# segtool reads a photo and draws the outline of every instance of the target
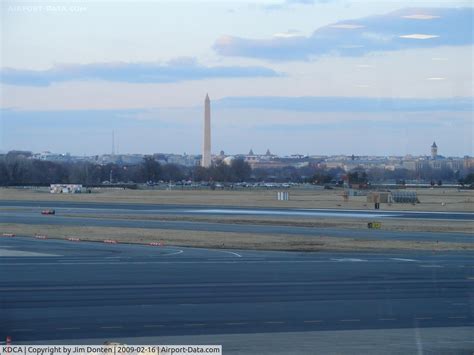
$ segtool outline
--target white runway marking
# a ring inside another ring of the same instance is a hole
[[[330,260],[340,262],[365,262],[368,261],[364,259],[352,258],[333,258]]]
[[[183,250],[178,250],[178,251],[162,255],[165,256],[176,255],[180,254],[184,252]]]
[[[399,216],[395,214],[371,213],[354,213],[354,211],[329,212],[309,211],[291,211],[261,210],[219,209],[203,209],[201,210],[185,210],[184,212],[188,213],[203,214],[229,214],[252,215],[275,215],[298,216],[317,216],[340,217],[365,218],[373,218],[394,217]]]
[[[420,267],[429,268],[444,268],[444,266],[438,265],[419,265]]]
[[[32,252],[16,250],[6,249],[1,248],[3,249],[0,249],[0,257],[56,257],[61,255],[42,253]]]
[[[391,258],[392,260],[401,261],[411,262],[415,262],[418,261],[413,259],[399,258]]]
[[[242,257],[243,256],[239,254],[234,252],[228,251],[221,251],[225,253],[231,254],[238,257]]]

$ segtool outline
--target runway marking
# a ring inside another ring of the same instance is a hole
[[[78,330],[81,328],[77,327],[62,327],[58,328],[55,329],[59,330]]]
[[[343,322],[357,322],[361,320],[359,319],[343,319],[339,321]]]
[[[145,325],[142,327],[147,328],[154,328],[163,327],[165,326],[160,324],[157,324],[153,325]]]
[[[234,252],[228,251],[221,251],[225,253],[231,254],[240,258],[243,256],[239,254]]]
[[[415,262],[418,261],[413,259],[399,258],[391,258],[392,260],[401,261],[411,262]]]
[[[467,316],[450,316],[447,318],[452,319],[467,319]]]
[[[282,321],[267,321],[264,323],[269,324],[283,324],[286,322]]]
[[[364,259],[352,258],[331,258],[331,261],[342,262],[363,262],[368,261]]]
[[[3,246],[0,250],[0,257],[17,257],[15,258],[22,257],[58,257],[62,255],[54,254],[44,253],[25,251],[20,250],[4,249],[3,250]]]
[[[323,321],[319,320],[306,320],[302,322],[306,323],[320,323]]]
[[[434,318],[431,317],[415,317],[416,320],[430,320]]]
[[[420,267],[429,268],[444,268],[444,266],[438,265],[419,265]]]
[[[122,326],[104,326],[99,328],[103,329],[120,329],[124,327]]]
[[[186,324],[183,325],[191,327],[197,327],[204,326],[207,324],[203,323],[190,323]]]
[[[162,255],[164,256],[177,255],[182,253],[185,251],[181,250],[179,250],[176,252],[165,254]]]
[[[374,213],[360,212],[354,213],[354,211],[348,210],[335,211],[306,209],[293,211],[289,210],[285,211],[271,210],[235,209],[189,209],[182,212],[200,214],[225,214],[248,215],[279,215],[290,216],[294,215],[301,216],[324,216],[364,218],[387,217],[398,217],[400,214]],[[345,213],[341,211],[347,211]]]
[[[225,324],[230,326],[237,325],[243,325],[248,323],[245,322],[228,322],[230,323],[225,323]]]

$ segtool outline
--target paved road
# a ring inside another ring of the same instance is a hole
[[[384,218],[421,219],[450,220],[459,220],[474,221],[474,213],[470,212],[437,212],[362,210],[324,209],[299,209],[277,208],[254,208],[221,206],[181,205],[134,204],[132,203],[99,203],[52,201],[5,201],[0,201],[0,207],[15,207],[29,209],[34,208],[36,212],[43,208],[52,208],[69,213],[105,213],[150,214],[197,215],[239,215],[294,216],[312,218],[324,217],[339,218],[361,218],[365,219]]]
[[[56,342],[86,339],[98,343],[106,339],[166,336],[214,336],[217,342],[224,336],[252,334],[313,334],[324,331],[365,331],[377,329],[405,329],[426,329],[436,327],[451,329],[458,350],[473,350],[472,331],[460,332],[456,329],[474,329],[474,253],[462,252],[438,254],[413,252],[409,253],[297,253],[199,249],[42,240],[16,237],[0,239],[0,288],[1,306],[0,339],[10,334],[16,342]]]

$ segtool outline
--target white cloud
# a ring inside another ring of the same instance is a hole
[[[301,36],[302,35],[296,32],[290,31],[292,32],[284,32],[276,33],[272,36],[279,38],[289,38]]]
[[[404,18],[418,20],[428,20],[440,18],[440,16],[431,15],[425,14],[415,14],[411,15],[401,16]]]
[[[366,27],[362,25],[350,24],[336,24],[328,26],[332,28],[347,29],[357,29]]]
[[[438,35],[420,34],[411,34],[407,35],[403,35],[399,36],[400,38],[413,39],[418,39],[422,40],[436,38],[440,37]]]

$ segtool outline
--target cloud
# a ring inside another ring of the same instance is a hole
[[[158,62],[138,63],[104,63],[57,65],[49,69],[40,71],[8,68],[1,68],[0,73],[0,82],[5,84],[25,86],[47,86],[55,83],[69,81],[82,81],[99,80],[113,82],[140,83],[173,83],[183,81],[222,78],[275,77],[281,75],[271,69],[259,66],[217,66],[209,67],[198,64],[195,59],[186,57],[174,59],[164,64]]]
[[[323,4],[328,3],[333,1],[335,0],[285,0],[281,2],[272,3],[268,4],[264,4],[263,8],[266,10],[284,10],[289,8],[290,7],[302,5],[314,5],[318,3],[322,3]]]
[[[400,38],[413,39],[417,39],[422,40],[436,38],[441,37],[437,35],[419,34],[410,34],[408,35],[403,35],[399,36]]]
[[[343,56],[358,56],[377,51],[387,51],[444,46],[473,45],[473,34],[472,30],[474,14],[474,8],[407,8],[381,15],[376,15],[363,18],[342,21],[319,28],[310,36],[275,37],[264,39],[254,39],[231,36],[225,36],[218,39],[213,47],[220,55],[259,58],[271,60],[307,60],[317,56],[332,54]]]
[[[419,112],[423,111],[432,112],[448,111],[452,112],[457,111],[472,111],[474,104],[474,98],[424,99],[387,98],[345,97],[278,97],[231,97],[218,100],[212,104],[219,108],[250,109],[265,109],[291,111],[306,112]]]

